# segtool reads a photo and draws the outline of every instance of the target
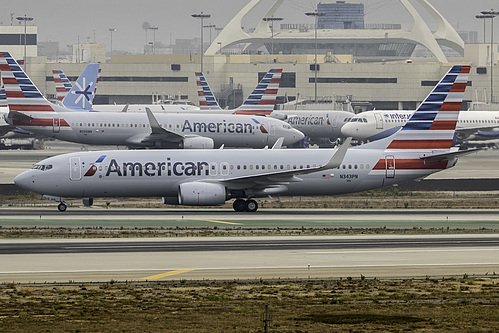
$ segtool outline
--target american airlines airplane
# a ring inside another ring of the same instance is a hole
[[[423,177],[454,166],[458,156],[471,152],[457,150],[451,146],[470,67],[457,65],[452,67],[431,93],[427,101],[418,108],[401,130],[389,137],[360,146],[348,149],[351,137],[337,149],[281,149],[245,150],[238,149],[198,150],[160,150],[81,152],[56,156],[37,163],[33,169],[23,172],[14,179],[16,185],[28,190],[58,198],[60,212],[67,209],[62,197],[92,198],[97,197],[163,197],[163,202],[167,204],[194,206],[206,206],[221,205],[234,197],[233,210],[253,212],[259,207],[254,198],[276,195],[286,196],[305,195],[331,195],[349,193],[373,189]]]
[[[208,149],[224,145],[230,147],[261,148],[275,144],[279,138],[283,138],[282,144],[288,146],[303,139],[303,134],[291,127],[286,123],[276,119],[246,115],[202,114],[161,114],[155,115],[149,110],[144,114],[136,114],[104,112],[79,112],[48,102],[8,52],[0,52],[0,68],[10,111],[6,120],[12,125],[44,136],[77,143],[100,145],[125,145],[135,147],[174,148],[191,148]]]
[[[345,138],[341,131],[342,126],[350,120],[354,114],[346,111],[305,110],[275,111],[274,107],[277,96],[277,92],[282,74],[282,69],[278,71],[273,79],[268,79],[266,75],[255,90],[250,96],[253,100],[260,100],[258,108],[249,108],[243,111],[239,110],[225,110],[224,112],[239,114],[263,114],[286,122],[309,138],[311,143],[315,143],[321,145],[329,145],[339,138]],[[215,98],[213,93],[202,72],[196,72],[196,77],[199,102],[201,110],[212,112],[216,112],[222,110]],[[263,85],[267,83],[267,88]]]
[[[387,137],[399,130],[411,117],[414,111],[374,111],[363,112],[355,116],[346,124],[341,129],[343,135],[352,137],[358,139],[372,141]],[[455,135],[459,142],[470,139],[479,139],[483,140],[499,138],[499,111],[464,111],[459,114]]]

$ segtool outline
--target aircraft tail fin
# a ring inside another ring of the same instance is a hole
[[[235,110],[234,114],[243,114],[256,115],[258,114],[269,115],[273,112],[275,105],[282,74],[282,69],[271,69],[265,75],[255,89],[241,106]]]
[[[400,150],[429,149],[443,149],[447,150],[451,148],[462,102],[470,71],[470,66],[466,65],[454,65],[439,82],[432,91],[417,109],[405,125],[397,133],[386,139],[391,139],[387,149]]]
[[[2,81],[4,85],[8,104],[11,111],[28,112],[54,112],[57,106],[55,104],[51,103],[45,98],[20,66],[16,60],[11,56],[9,52],[0,52],[0,70],[2,77]]]
[[[62,103],[65,107],[73,110],[84,111],[90,111],[92,107],[98,80],[99,66],[101,66],[97,63],[89,63],[79,77],[69,92],[63,100]]]
[[[56,90],[56,96],[58,101],[62,102],[62,100],[66,97],[67,93],[71,90],[72,86],[70,81],[69,80],[62,70],[52,70],[52,73]]]
[[[203,110],[221,110],[221,109],[213,94],[213,93],[206,80],[202,72],[195,72],[196,80],[200,109]]]

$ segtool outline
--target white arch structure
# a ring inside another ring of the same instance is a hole
[[[408,0],[399,0],[411,15],[414,21],[414,25],[411,31],[391,30],[339,29],[319,29],[317,36],[319,43],[354,43],[365,44],[388,43],[405,43],[422,45],[432,52],[439,62],[447,62],[447,59],[439,45],[444,45],[452,48],[460,54],[464,54],[464,42],[452,26],[427,0],[417,0],[422,6],[437,21],[438,27],[437,31],[433,34],[418,12]],[[261,20],[253,33],[247,33],[242,30],[242,21],[262,0],[251,0],[226,26],[208,48],[204,54],[211,55],[216,54],[222,48],[228,48],[237,44],[246,44],[246,50],[254,50],[269,42],[271,32],[266,21]],[[314,43],[314,31],[302,32],[297,32],[293,30],[282,30],[274,34],[274,43]],[[276,0],[264,17],[272,17],[284,0]]]

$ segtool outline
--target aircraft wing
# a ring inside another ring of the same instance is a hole
[[[489,127],[485,127],[470,129],[460,128],[456,128],[456,134],[459,136],[457,137],[461,137],[465,139],[480,132],[482,132],[493,131],[498,129],[498,126],[491,126]]]
[[[325,165],[307,168],[277,171],[252,175],[219,180],[215,181],[225,184],[229,189],[239,189],[256,188],[260,189],[265,188],[270,188],[287,184],[291,182],[300,182],[303,180],[297,176],[301,175],[333,169],[339,167],[342,163],[350,144],[352,137],[346,139],[344,143],[337,150]]]
[[[2,137],[8,133],[16,129],[16,127],[15,126],[7,125],[3,125],[1,126],[0,127],[0,137]]]
[[[163,128],[159,123],[155,117],[150,109],[146,107],[146,111],[151,128],[151,134],[145,137],[141,141],[142,143],[151,142],[162,141],[175,142],[179,142],[186,138],[182,135],[172,131]]]

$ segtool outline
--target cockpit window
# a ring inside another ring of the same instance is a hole
[[[38,164],[34,166],[33,169],[37,169],[43,171],[44,171],[52,169],[53,166],[49,164],[50,165],[42,165]]]

